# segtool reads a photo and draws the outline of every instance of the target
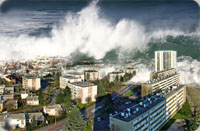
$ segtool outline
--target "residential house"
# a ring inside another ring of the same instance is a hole
[[[43,110],[44,113],[49,115],[50,116],[60,116],[63,112],[63,110],[60,104],[56,104],[54,105],[45,106],[44,105]]]
[[[18,109],[18,101],[16,100],[8,100],[4,102],[4,108],[5,110],[12,109]]]
[[[27,105],[29,105],[34,106],[39,105],[39,101],[38,96],[29,96],[25,99],[27,100]]]

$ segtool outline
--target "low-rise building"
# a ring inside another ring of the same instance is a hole
[[[7,94],[13,94],[14,92],[14,87],[5,87],[5,89],[4,93]]]
[[[85,70],[84,73],[84,77],[86,81],[94,81],[99,79],[99,72],[95,70]]]
[[[29,95],[26,91],[22,91],[21,94],[21,99],[26,99]]]
[[[108,74],[108,78],[109,82],[122,81],[122,80],[125,75],[125,73],[121,71],[114,71],[116,72],[111,72]]]
[[[0,95],[3,95],[4,94],[5,86],[6,85],[1,85],[0,88]]]
[[[70,86],[68,84],[70,83],[82,81],[82,78],[78,77],[70,76],[61,76],[60,79],[60,88],[63,89],[64,89],[68,86]]]
[[[43,122],[44,120],[44,116],[42,112],[38,112],[34,113],[27,113],[26,116],[27,122],[31,123],[34,118],[37,122]]]
[[[63,109],[60,104],[54,104],[56,105],[51,105],[45,106],[43,107],[43,111],[44,113],[49,115],[50,116],[59,116],[63,114]]]
[[[13,100],[14,99],[14,95],[12,94],[8,94],[6,95],[2,95],[4,101],[5,100]]]
[[[14,109],[18,109],[18,101],[16,100],[8,100],[4,102],[4,108],[5,110]]]
[[[39,101],[38,96],[30,96],[26,98],[27,104],[28,105],[34,106],[39,105]]]
[[[28,90],[39,90],[41,87],[41,79],[39,77],[35,76],[24,76],[22,80],[23,80],[23,88],[27,89]]]
[[[24,113],[21,113],[17,114],[8,114],[6,117],[6,127],[9,129],[24,128],[26,127],[26,121],[25,114]]]
[[[124,72],[129,74],[136,75],[138,74],[138,69],[129,67],[127,68],[126,68],[123,70]]]
[[[3,104],[4,106],[4,101],[2,100],[0,100],[0,111],[3,111],[3,106],[4,108]]]
[[[70,86],[71,93],[71,97],[73,100],[77,100],[84,104],[92,101],[92,102],[96,101],[97,93],[97,86],[92,83],[88,82],[73,82],[75,83],[70,83],[69,88]]]

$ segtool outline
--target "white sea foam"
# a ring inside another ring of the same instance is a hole
[[[86,53],[98,59],[103,58],[105,54],[109,51],[114,48],[119,47],[123,49],[131,51],[140,50],[144,50],[148,48],[148,42],[153,39],[162,39],[169,35],[175,36],[184,34],[185,33],[177,30],[161,30],[153,32],[146,32],[145,26],[142,25],[134,20],[122,19],[117,23],[113,23],[109,20],[105,18],[100,15],[101,10],[96,4],[96,2],[92,2],[89,6],[76,13],[68,13],[65,21],[60,23],[59,26],[54,26],[51,32],[51,37],[32,37],[24,35],[15,36],[9,36],[1,35],[0,38],[1,53],[0,59],[9,59],[13,58],[17,59],[26,58],[32,58],[39,55],[42,56],[56,56],[58,55],[63,56],[67,56],[76,50],[79,49],[81,52]]]

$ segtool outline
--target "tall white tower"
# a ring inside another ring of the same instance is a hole
[[[176,51],[172,51],[168,50],[170,51],[155,51],[155,72],[158,72],[168,70],[172,68],[176,68],[176,61],[177,55]]]

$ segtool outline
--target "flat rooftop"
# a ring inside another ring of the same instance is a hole
[[[108,73],[110,74],[120,74],[125,72],[122,71],[114,71],[112,72]]]
[[[137,104],[129,108],[128,108],[122,112],[119,113],[115,115],[113,115],[113,118],[118,119],[123,121],[128,122],[136,118],[149,110],[158,104],[165,100],[165,98],[161,96],[155,95],[152,96]],[[127,114],[127,118],[126,116]]]
[[[83,72],[99,72],[96,70],[86,70]]]
[[[83,75],[83,73],[77,72],[69,72],[65,74],[74,75]]]
[[[168,76],[159,78],[158,79],[150,80],[143,84],[151,84],[159,82],[164,80],[165,79],[172,77],[178,74],[179,73],[175,73],[173,74],[169,74]]]
[[[89,82],[83,82],[85,81],[81,82],[74,82],[70,84],[78,86],[82,87],[85,87],[94,86],[94,84]]]
[[[71,76],[62,76],[63,78],[72,79],[77,79],[77,77]]]
[[[178,85],[180,86],[176,85],[174,86],[173,86],[161,91],[162,92],[160,92],[156,94],[161,95],[166,98],[167,98],[171,96],[177,92],[179,90],[185,87],[183,86],[185,85]]]

